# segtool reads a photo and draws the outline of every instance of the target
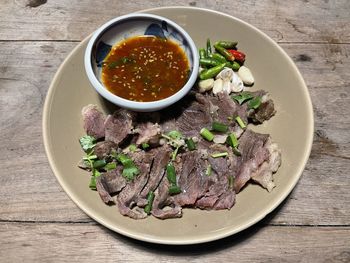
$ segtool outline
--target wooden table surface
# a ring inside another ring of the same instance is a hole
[[[57,1],[49,0],[0,0],[0,204],[0,262],[214,262],[350,262],[350,58],[350,0],[305,0],[287,1],[279,0],[251,1],[247,0],[187,1],[178,0],[152,1],[135,0],[131,1],[84,0],[80,1],[66,0]],[[294,61],[303,75],[312,98],[315,117],[314,143],[309,161],[298,184],[287,200],[265,219],[249,229],[223,240],[207,244],[180,247],[149,244],[129,239],[113,232],[100,225],[83,213],[68,197],[58,183],[49,166],[44,150],[42,136],[42,108],[49,85],[60,64],[76,45],[102,23],[116,16],[147,8],[172,5],[203,7],[224,12],[244,20],[260,29],[280,44]]]

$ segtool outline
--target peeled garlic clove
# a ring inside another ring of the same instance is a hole
[[[198,82],[199,92],[202,93],[203,93],[213,88],[214,84],[214,80],[213,78],[209,78],[211,79],[202,80]]]
[[[227,136],[228,135],[215,135],[213,139],[213,142],[219,144],[224,144],[226,142]]]
[[[228,80],[230,81],[234,73],[232,69],[230,68],[225,67],[216,77],[216,79]]]
[[[225,93],[230,94],[231,92],[231,85],[232,83],[228,80],[224,80],[223,83],[223,90]]]
[[[214,95],[215,93],[215,95],[223,90],[223,80],[221,79],[216,79],[214,82],[213,90],[212,91]]]
[[[244,87],[243,82],[239,76],[235,73],[234,72],[231,82],[231,91],[234,92],[238,92],[242,91]]]
[[[242,80],[244,84],[248,85],[252,85],[254,82],[254,78],[250,70],[248,70],[250,69],[244,66],[241,66],[238,71],[238,74],[239,76]]]

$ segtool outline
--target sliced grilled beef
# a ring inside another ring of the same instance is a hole
[[[262,102],[260,106],[255,110],[250,111],[249,114],[249,118],[255,123],[262,123],[267,120],[268,120],[273,116],[274,116],[276,112],[273,101],[270,99],[265,102]]]
[[[274,182],[273,181],[273,173],[276,172],[281,164],[281,153],[276,143],[272,143],[271,138],[269,138],[265,145],[265,146],[269,152],[270,156],[269,159],[262,163],[262,165],[251,175],[252,179],[270,192],[275,186]]]
[[[103,113],[98,110],[96,105],[89,104],[82,109],[83,122],[84,124],[83,126],[86,133],[88,135],[92,136],[97,139],[103,138],[105,135],[105,128],[104,124],[105,120]]]
[[[207,126],[212,123],[212,118],[209,109],[206,104],[203,104],[203,101],[193,100],[188,106],[183,108],[180,116],[176,120],[176,124],[177,130],[179,130],[185,137],[189,137],[198,136],[199,132],[202,128]]]
[[[156,123],[148,122],[144,122],[146,123],[142,123],[137,126],[137,133],[139,134],[137,139],[136,142],[137,145],[142,145],[140,144],[147,143],[153,145],[158,145],[160,137],[161,131],[160,126]]]
[[[102,142],[97,142],[94,148],[94,153],[99,159],[103,159],[111,153],[112,149],[114,149],[116,148],[116,144],[110,141],[100,141]]]
[[[122,170],[121,166],[118,166],[117,169],[103,173],[98,177],[96,179],[96,187],[99,194],[101,198],[105,203],[114,202],[112,195],[117,193],[121,191],[125,186],[127,182],[125,178],[121,175]]]
[[[166,166],[170,159],[171,148],[167,145],[160,147],[154,149],[149,152],[149,154],[153,155],[153,159],[152,167],[150,173],[149,179],[147,183],[141,192],[138,199],[137,204],[139,206],[144,206],[148,203],[146,198],[149,192],[152,191],[154,192],[158,186],[164,175]]]
[[[182,216],[182,207],[174,202],[174,198],[169,195],[169,182],[165,175],[163,177],[155,194],[155,198],[153,204],[151,214],[152,212],[152,215],[160,219],[177,218]]]
[[[238,159],[238,169],[235,180],[234,188],[237,194],[245,184],[251,179],[251,175],[257,170],[260,165],[270,157],[270,154],[268,150],[265,146],[265,144],[270,136],[268,135],[256,133],[252,131],[247,129],[239,139],[239,144],[238,149],[242,155]]]
[[[136,205],[137,200],[139,195],[146,184],[148,180],[151,163],[139,163],[138,166],[140,170],[140,174],[131,182],[128,183],[119,194],[117,198],[117,205],[121,214],[130,217],[134,219],[141,219],[147,217],[147,214],[143,210],[138,208]]]
[[[203,191],[201,187],[201,178],[200,174],[206,171],[205,170],[204,167],[201,167],[200,162],[201,162],[200,155],[197,151],[185,152],[181,157],[182,169],[180,169],[176,164],[175,166],[178,182],[177,182],[182,191],[181,193],[174,196],[175,201],[178,205],[183,206],[189,206],[194,205],[197,199],[202,195]]]
[[[135,113],[125,109],[117,109],[119,110],[115,111],[113,115],[109,115],[106,119],[105,124],[105,139],[106,141],[110,141],[118,145],[119,144],[130,134],[133,127],[133,120],[135,119],[136,115]]]

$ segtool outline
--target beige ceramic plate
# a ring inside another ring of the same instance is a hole
[[[239,41],[239,48],[246,52],[247,56],[246,64],[254,74],[256,82],[253,89],[264,89],[269,92],[276,105],[277,113],[271,120],[255,129],[260,132],[269,133],[282,149],[282,165],[275,176],[276,188],[270,193],[256,185],[250,185],[237,195],[237,204],[229,211],[207,211],[184,209],[183,218],[162,221],[152,217],[138,221],[120,215],[116,207],[104,205],[97,193],[89,189],[89,173],[78,169],[77,164],[83,154],[77,139],[84,134],[80,112],[83,106],[92,103],[106,111],[110,108],[99,96],[90,85],[84,71],[83,56],[88,39],[79,44],[62,64],[54,78],[48,92],[44,108],[43,127],[45,149],[52,169],[62,187],[74,202],[88,215],[105,226],[119,233],[133,238],[150,242],[168,244],[190,244],[206,242],[222,238],[243,230],[262,219],[282,202],[292,190],[301,175],[306,163],[311,149],[313,132],[313,115],[311,102],[306,85],[293,62],[277,44],[263,33],[245,22],[224,14],[208,10],[194,8],[181,7],[147,10],[147,12],[170,18],[186,29],[199,47],[203,47],[208,37],[213,41],[223,39]]]

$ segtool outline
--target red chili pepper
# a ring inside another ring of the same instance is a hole
[[[242,63],[245,61],[245,54],[242,52],[232,49],[228,49],[228,51],[236,58],[234,59]]]

